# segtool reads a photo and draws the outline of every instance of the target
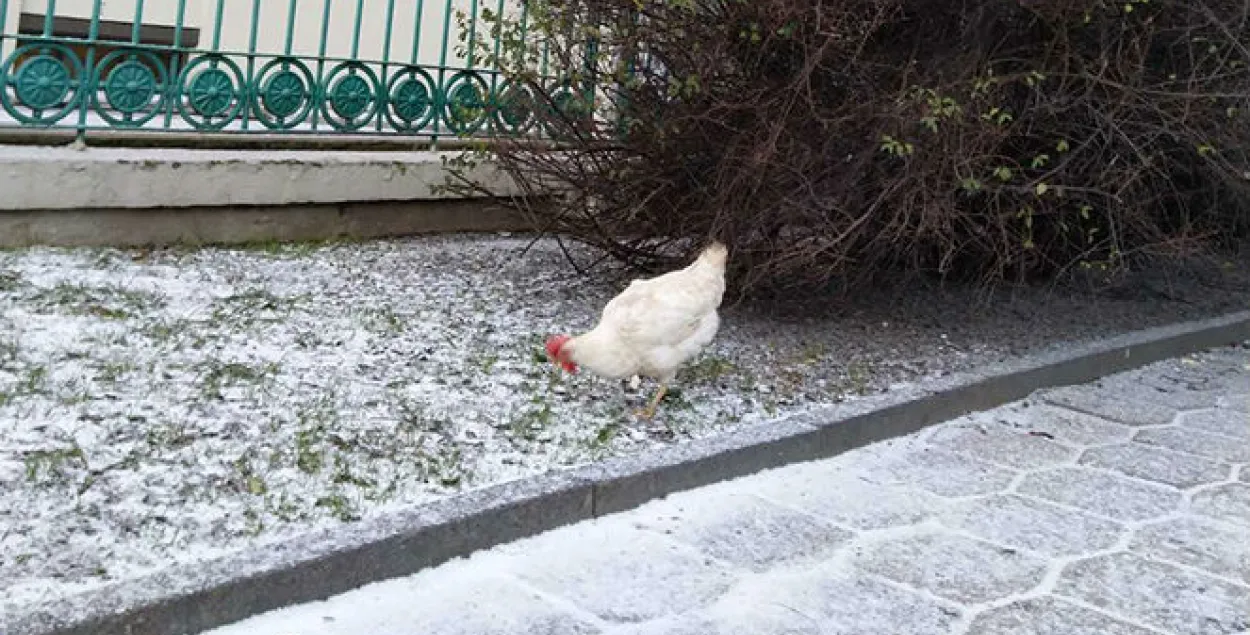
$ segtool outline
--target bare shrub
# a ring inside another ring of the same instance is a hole
[[[599,247],[612,258],[645,270],[672,266],[683,254],[672,247],[715,236],[732,244],[739,289],[837,284],[844,288],[907,272],[985,281],[1049,279],[1079,269],[1122,270],[1155,258],[1186,257],[1225,245],[1250,227],[1250,73],[1250,0],[961,0],[529,0],[523,39],[515,16],[490,16],[506,43],[497,62],[513,82],[529,88],[543,127],[560,146],[496,131],[484,147],[525,190],[538,194],[559,183],[563,194],[554,201],[513,200],[542,227]],[[539,74],[533,34],[547,42],[548,67],[572,70],[553,81]]]

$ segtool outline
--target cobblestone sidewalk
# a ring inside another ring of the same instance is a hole
[[[668,497],[631,512],[554,531],[412,576],[367,586],[322,602],[287,608],[212,631],[211,635],[582,635],[840,635],[1017,634],[1057,635],[1244,634],[1250,629],[1250,350],[1231,348],[1161,363],[1090,385],[1062,389],[823,461],[782,468]]]

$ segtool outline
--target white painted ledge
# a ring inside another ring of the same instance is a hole
[[[88,148],[0,145],[0,211],[27,211],[272,206],[425,201],[454,198],[448,194],[434,192],[432,188],[445,182],[446,170],[441,160],[456,153],[427,151],[399,152],[272,150],[202,150],[155,148]],[[473,175],[500,196],[518,193],[509,179],[490,165],[477,167]]]

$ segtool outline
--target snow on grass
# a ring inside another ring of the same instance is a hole
[[[148,252],[38,249],[0,252],[0,611],[133,576],[179,561],[193,561],[326,524],[347,522],[469,488],[713,433],[717,430],[963,368],[1030,347],[1060,333],[1071,338],[1146,321],[1141,306],[1122,302],[1119,318],[1068,326],[1088,302],[1059,306],[1063,328],[1012,318],[924,313],[941,303],[924,297],[894,324],[895,306],[850,307],[840,315],[781,320],[729,309],[719,339],[680,378],[654,422],[642,423],[628,414],[650,397],[651,384],[634,393],[619,383],[558,373],[542,356],[545,335],[588,328],[616,288],[589,284],[570,272],[557,245],[542,241],[522,257],[528,239],[444,237],[406,241]]]

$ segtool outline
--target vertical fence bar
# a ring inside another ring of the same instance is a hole
[[[283,56],[288,59],[292,58],[293,52],[293,46],[294,42],[298,0],[290,0],[288,11],[286,27],[285,39],[283,47]],[[315,93],[315,87],[310,86],[308,98],[311,99]],[[282,68],[287,69],[286,64]]]
[[[419,64],[420,49],[423,19],[424,0],[417,0],[413,31],[413,43],[411,56],[410,60],[411,64],[415,66]]]
[[[246,73],[246,81],[249,92],[255,89],[255,78],[257,44],[261,4],[262,0],[253,0],[248,46]],[[251,106],[254,99],[245,99],[241,112],[241,129],[245,131],[249,129],[252,117]]]
[[[165,88],[165,110],[163,127],[168,130],[173,124],[173,113],[175,109],[175,101],[183,98],[181,87],[181,58],[187,51],[182,42],[184,26],[186,5],[186,0],[177,0],[173,42],[168,68],[167,84]]]
[[[349,58],[354,62],[360,62],[359,51],[359,47],[363,21],[364,0],[357,0],[352,39]],[[345,75],[350,76],[356,72],[350,69]],[[381,121],[381,112],[375,112]],[[366,79],[369,75],[365,74]]]
[[[376,128],[379,132],[383,130],[386,115],[385,111],[388,107],[388,96],[387,91],[389,67],[391,56],[391,47],[393,31],[395,0],[388,0],[385,29],[384,33],[381,72],[379,79]]]
[[[528,24],[528,3],[523,3],[522,8],[518,36],[520,50],[515,53],[521,57],[519,65],[523,70],[524,74],[528,75],[530,64],[530,52]],[[531,93],[535,99],[531,99],[530,107],[534,118],[533,125],[530,129],[541,133],[541,119],[542,113],[539,109],[539,95]],[[542,87],[541,80],[538,86]]]
[[[541,79],[546,80],[549,72],[549,56],[550,42],[548,37],[543,39],[539,76]]]
[[[54,30],[53,30],[56,5],[56,0],[47,0],[44,22],[42,34],[44,38],[52,37]],[[96,8],[99,9],[99,2],[96,2]]]
[[[95,79],[96,47],[99,37],[99,30],[102,7],[102,0],[94,0],[88,36],[88,44],[82,72],[83,76],[78,79],[80,94],[80,105],[77,129],[77,141],[85,143],[88,116],[97,88]],[[55,1],[49,0],[48,5],[48,13],[45,17],[45,35],[50,35],[52,31],[52,21]]]
[[[0,65],[8,58],[10,51],[10,45],[7,36],[7,22],[9,7],[9,0],[0,0]],[[6,90],[5,86],[0,85],[0,90]],[[1,77],[0,81],[4,81]]]
[[[451,96],[447,94],[446,77],[446,70],[447,54],[449,43],[453,0],[446,0],[439,59],[437,78],[438,85],[437,90],[439,97],[436,101],[436,113],[432,121],[433,127],[431,141],[431,149],[437,149],[441,121],[445,113],[445,107]]]
[[[357,5],[354,23],[350,57],[354,60],[357,60],[359,56],[359,46],[362,27],[363,17],[364,0],[357,0]]]
[[[133,47],[137,47],[141,42],[141,40],[145,0],[135,0],[135,9],[132,23],[130,43]],[[125,58],[129,61],[136,61],[139,57],[132,50]],[[132,121],[134,113],[126,112],[122,118],[129,123]],[[153,69],[154,77],[155,80],[155,69]],[[110,109],[113,105],[109,103]]]
[[[629,133],[630,123],[628,116],[631,105],[630,96],[633,90],[634,81],[637,75],[638,51],[635,43],[629,42],[622,54],[626,55],[623,84],[614,83],[614,87],[617,97],[614,107],[617,120],[616,133],[618,138],[624,137]],[[629,20],[634,33],[639,28],[640,20],[640,12],[636,10],[629,13]]]
[[[290,0],[288,12],[284,48],[284,55],[288,57],[292,55],[298,2],[298,0]]]
[[[131,44],[139,45],[141,38],[142,22],[145,0],[135,0],[135,12],[131,32]]]
[[[494,58],[492,62],[494,72],[492,73],[489,91],[489,99],[495,109],[500,108],[498,91],[503,65],[501,61],[502,40],[504,36],[504,25],[503,14],[505,7],[505,0],[499,0],[497,4],[496,25],[492,31],[494,39],[493,54]],[[495,118],[502,119],[502,113],[499,113]],[[486,125],[490,126],[492,122],[488,121]]]
[[[521,44],[521,50],[522,60],[524,65],[528,66],[529,61],[528,54],[528,3],[523,3],[522,5],[519,29],[519,40]]]
[[[211,48],[213,52],[219,52],[220,48],[221,32],[224,15],[224,4],[225,0],[217,0],[213,26],[213,32]]]
[[[471,2],[468,19],[468,23],[466,68],[473,69],[475,64],[476,28],[478,17],[478,0],[471,0]]]
[[[589,107],[593,119],[595,95],[597,84],[599,45],[599,34],[588,35],[584,44],[584,50],[583,71],[585,75],[582,82],[583,99],[588,100],[585,105]],[[597,16],[591,16],[594,28],[599,29]]]
[[[329,33],[329,29],[332,6],[332,0],[323,0],[323,14],[315,79],[317,85],[309,88],[312,90],[313,106],[311,114],[311,130],[317,130],[320,111],[320,105],[325,97],[323,83],[323,78]]]

